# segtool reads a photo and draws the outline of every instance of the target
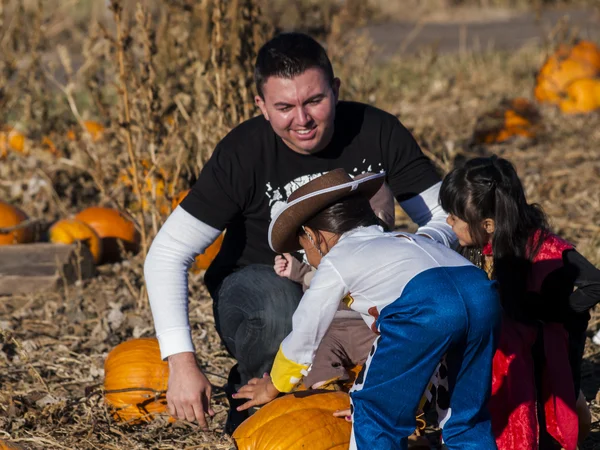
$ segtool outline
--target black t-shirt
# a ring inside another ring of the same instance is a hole
[[[367,172],[375,173],[385,170],[387,182],[398,201],[408,200],[441,180],[430,160],[424,156],[414,138],[395,116],[368,105],[351,102],[338,102],[333,137],[329,145],[317,154],[303,155],[291,150],[273,130],[268,121],[260,115],[237,126],[218,144],[191,191],[181,204],[182,208],[203,222],[217,229],[227,229],[221,250],[204,277],[210,291],[227,275],[238,268],[254,263],[273,264],[275,254],[268,245],[268,228],[272,215],[282,206],[293,191],[317,176],[337,168],[343,168],[352,176]]]

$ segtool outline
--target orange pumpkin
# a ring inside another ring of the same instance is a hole
[[[22,450],[22,447],[16,444],[8,442],[9,441],[0,440],[0,450]]]
[[[151,171],[152,163],[144,159],[139,162],[143,169],[142,173],[143,179],[139,180],[142,195],[141,208],[142,211],[150,211],[154,205],[162,216],[166,216],[170,213],[168,201],[164,198],[167,185],[166,181],[168,177],[166,171],[161,168],[156,168]],[[133,188],[133,171],[131,167],[121,170],[120,182],[126,186]],[[136,201],[130,205],[132,210],[139,210],[141,205]]]
[[[224,238],[225,230],[204,252],[196,257],[194,264],[191,270],[193,273],[197,273],[208,268],[220,251]],[[191,191],[189,189],[183,192],[182,192],[172,200],[172,209],[174,210],[178,205],[187,195]]]
[[[562,99],[559,104],[560,109],[563,113],[568,114],[588,113],[600,109],[600,78],[593,79],[586,78],[573,81],[566,89],[566,98]]]
[[[0,228],[10,228],[15,226],[28,219],[27,215],[20,209],[7,203],[0,201]],[[30,227],[16,229],[8,233],[0,233],[0,245],[6,245],[27,243],[33,241],[33,234]]]
[[[80,220],[72,219],[62,219],[53,224],[49,231],[49,240],[54,243],[58,243],[71,244],[77,241],[82,241],[87,245],[94,258],[95,263],[99,263],[101,259],[102,249],[102,242],[96,232],[88,225]]]
[[[93,142],[99,141],[102,137],[104,131],[104,127],[99,123],[91,120],[87,120],[82,122],[88,133],[90,133]],[[73,130],[69,130],[67,133],[67,138],[72,141],[76,140],[78,134]]]
[[[76,214],[75,219],[82,221],[92,228],[102,240],[103,255],[102,262],[114,262],[120,260],[121,256],[119,242],[122,243],[126,251],[136,252],[139,251],[140,235],[133,222],[122,215],[118,210],[105,207],[90,207]]]
[[[347,449],[350,441],[351,424],[342,418],[334,417],[333,411],[349,408],[350,403],[348,394],[341,392],[319,391],[301,391],[280,397],[265,405],[243,422],[235,431],[232,436],[236,443],[238,450],[287,449],[303,448],[312,450]]]
[[[0,132],[0,157],[6,156],[9,149],[21,153],[26,153],[25,136],[21,133],[13,128],[9,126],[4,126]]]
[[[49,152],[55,156],[60,156],[61,152],[57,149],[54,143],[50,137],[46,136],[45,135],[42,139],[41,144],[43,149]]]
[[[151,421],[158,414],[167,414],[167,406],[166,395],[169,373],[168,363],[161,359],[158,341],[153,338],[139,338],[124,342],[116,346],[108,355],[104,365],[105,375],[104,384],[106,405],[107,403],[115,420],[135,423]]]
[[[543,102],[559,104],[567,88],[573,81],[584,78],[591,78],[600,76],[600,48],[593,43],[589,41],[582,40],[571,46],[563,44],[558,47],[554,53],[547,58],[537,75],[536,84],[534,91],[534,95],[538,101]]]
[[[531,139],[536,137],[542,128],[541,121],[541,116],[535,106],[525,98],[518,97],[510,100],[505,100],[495,109],[484,114],[478,119],[473,136],[474,143],[479,144],[486,144],[501,143],[518,136]]]

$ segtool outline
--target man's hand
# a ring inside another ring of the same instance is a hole
[[[236,394],[233,394],[233,398],[245,398],[250,400],[239,407],[236,410],[241,411],[251,408],[250,407],[261,405],[269,402],[276,398],[279,392],[272,383],[269,374],[265,373],[262,379],[256,378],[249,380],[248,384],[240,388]]]
[[[178,419],[193,422],[197,421],[201,428],[205,430],[208,428],[205,416],[207,414],[212,417],[215,413],[210,406],[212,387],[206,376],[202,373],[196,361],[194,353],[188,352],[176,354],[168,357],[170,375],[169,373],[168,391],[166,395],[169,413],[174,417]]]
[[[288,253],[283,253],[283,255],[276,255],[275,260],[274,268],[275,272],[278,276],[283,277],[289,278],[291,276],[292,262],[292,255]]]

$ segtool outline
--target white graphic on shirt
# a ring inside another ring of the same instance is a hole
[[[289,182],[281,188],[273,189],[268,182],[266,188],[267,186],[266,194],[269,199],[270,216],[272,220],[278,211],[286,205],[287,200],[292,193],[296,190],[310,181],[322,175],[327,172],[322,172],[320,173],[310,174],[301,176]]]

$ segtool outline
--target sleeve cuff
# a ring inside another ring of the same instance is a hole
[[[188,352],[196,352],[191,337],[191,332],[189,328],[180,328],[163,333],[157,337],[159,344],[161,353],[161,357],[164,361],[169,356],[179,353]]]
[[[271,380],[276,389],[280,392],[290,392],[301,380],[304,374],[306,375],[309,366],[297,363],[286,358],[280,345],[279,350],[275,358],[272,370],[271,371]]]

